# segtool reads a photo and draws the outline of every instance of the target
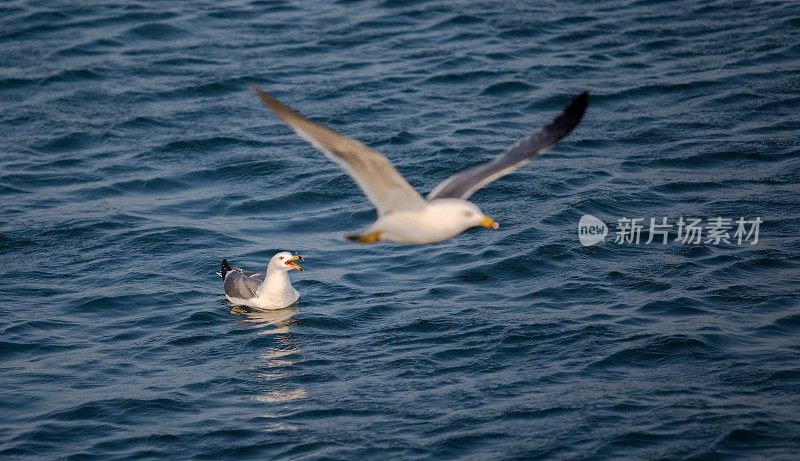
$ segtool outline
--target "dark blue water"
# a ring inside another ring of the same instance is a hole
[[[800,4],[792,1],[600,2],[413,3],[387,2],[122,2],[101,6],[80,2],[16,1],[0,6],[0,458],[88,459],[227,458],[275,459],[564,458],[796,458],[800,445],[800,207],[798,197],[800,174]],[[474,201],[503,224],[500,232],[477,230],[434,246],[357,246],[341,236],[369,225],[375,213],[344,173],[270,115],[249,89],[254,81],[299,110],[385,152],[416,187],[425,192],[463,166],[487,159],[551,119],[578,91],[591,90],[593,99],[585,120],[572,135],[541,159],[472,196]],[[620,217],[760,217],[763,221],[757,245],[617,245],[611,241],[586,249],[577,242],[577,222],[583,214],[593,214],[612,226]],[[304,254],[307,272],[292,274],[302,298],[296,308],[264,314],[231,310],[215,272],[222,256],[243,267],[260,269],[278,249]]]

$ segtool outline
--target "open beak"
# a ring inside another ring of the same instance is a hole
[[[481,226],[490,229],[499,229],[500,226],[498,222],[497,222],[493,219],[491,217],[485,216],[481,222]]]
[[[299,265],[294,262],[297,261],[304,261],[304,257],[297,255],[295,255],[288,259],[285,264],[292,268],[302,272],[305,270],[299,266]]]

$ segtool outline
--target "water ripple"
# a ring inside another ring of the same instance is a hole
[[[568,5],[409,3],[395,1],[312,3],[258,2],[171,4],[49,5],[24,1],[0,5],[0,94],[3,98],[0,167],[0,261],[2,268],[0,319],[0,457],[21,458],[530,458],[623,457],[646,458],[791,458],[797,451],[798,348],[797,236],[800,214],[796,198],[800,167],[796,128],[800,10],[795,2],[702,1],[682,8],[654,0],[616,1],[575,9]],[[503,224],[500,232],[471,231],[449,242],[424,247],[351,245],[341,235],[369,225],[375,214],[346,175],[265,111],[248,87],[259,82],[302,112],[385,152],[414,186],[425,192],[459,168],[489,159],[550,119],[578,90],[592,91],[592,106],[576,132],[535,163],[475,194],[474,201]],[[619,217],[740,216],[765,220],[758,245],[578,245],[574,227],[584,213],[612,223]],[[257,270],[279,249],[304,254],[307,271],[293,276],[302,300],[294,309],[262,314],[226,305],[216,271],[221,257]]]

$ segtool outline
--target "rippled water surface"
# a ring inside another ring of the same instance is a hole
[[[220,458],[364,459],[473,458],[727,458],[732,455],[795,459],[800,448],[800,208],[797,194],[800,177],[800,5],[796,2],[697,1],[523,2],[404,2],[384,1],[121,2],[100,7],[89,2],[11,1],[0,7],[0,457],[89,459]],[[431,246],[357,246],[341,236],[370,224],[375,213],[346,175],[267,112],[248,87],[254,81],[299,110],[385,152],[415,187],[425,192],[463,166],[486,160],[548,121],[580,90],[592,91],[588,116],[573,134],[538,161],[474,194],[474,201],[503,224],[499,232],[480,230]],[[762,217],[757,245],[602,245],[581,248],[575,230],[582,214],[593,214],[611,225],[620,217]],[[295,308],[265,314],[231,309],[215,272],[221,258],[257,270],[279,249],[304,254],[307,272],[292,274],[302,298]]]

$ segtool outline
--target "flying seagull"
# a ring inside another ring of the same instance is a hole
[[[588,92],[584,92],[574,98],[559,116],[541,130],[526,138],[491,161],[468,168],[450,177],[440,184],[424,199],[405,179],[385,156],[358,141],[345,136],[306,118],[288,107],[254,84],[254,90],[266,106],[300,136],[346,170],[377,209],[378,219],[364,231],[346,237],[351,240],[366,244],[387,241],[414,244],[426,244],[446,240],[474,227],[499,228],[499,224],[467,200],[476,190],[533,160],[570,133],[582,119],[588,104]]]

